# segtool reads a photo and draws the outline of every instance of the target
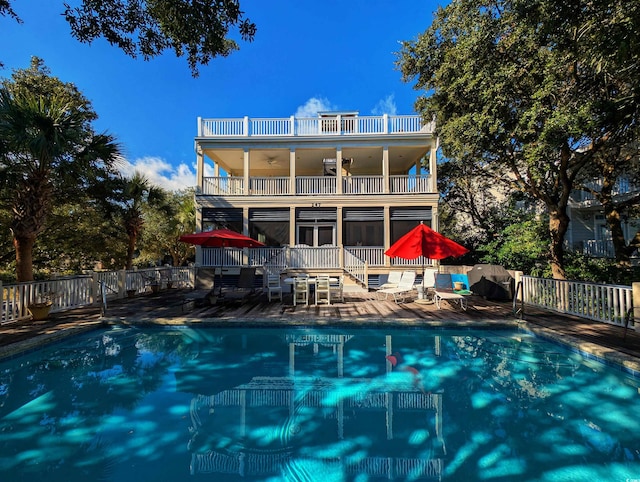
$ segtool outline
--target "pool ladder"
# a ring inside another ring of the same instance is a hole
[[[524,313],[524,305],[523,286],[523,282],[519,281],[516,286],[516,290],[515,294],[513,298],[513,305],[512,310],[515,315],[519,315],[519,319],[523,321]],[[518,295],[522,293],[522,298],[520,302],[520,306],[518,309]]]

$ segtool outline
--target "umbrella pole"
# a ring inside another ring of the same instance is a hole
[[[425,274],[425,267],[424,256],[422,256],[422,280],[420,289],[421,289],[422,298],[418,297],[419,298],[415,300],[416,303],[421,304],[430,304],[433,302],[426,299],[425,286],[424,288]]]

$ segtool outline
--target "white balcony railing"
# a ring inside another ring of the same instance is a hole
[[[640,191],[640,185],[639,185],[626,177],[622,177],[617,179],[612,191],[612,196],[619,196]],[[596,198],[590,193],[586,191],[575,191],[573,195],[575,201],[580,202],[591,201]],[[602,190],[603,181],[600,179],[585,184],[586,187],[597,192]]]
[[[255,137],[278,136],[311,136],[334,135],[369,135],[392,134],[433,133],[435,128],[434,122],[425,123],[419,115],[386,115],[379,116],[327,116],[312,118],[297,118],[293,116],[286,118],[243,118],[199,119],[198,137]]]
[[[343,194],[379,194],[383,193],[384,180],[384,176],[347,176],[343,178]]]
[[[223,176],[221,177],[207,177],[203,179],[203,193],[207,194],[223,196],[234,195],[244,195],[244,179],[241,177],[227,177]]]
[[[257,196],[264,195],[264,196],[285,195],[290,194],[290,178],[285,176],[286,177],[252,177],[249,182],[250,186],[250,193]]]
[[[390,176],[390,193],[424,193],[435,192],[431,185],[431,176],[418,177],[414,176]]]
[[[300,176],[296,178],[296,194],[304,195],[313,194],[334,194],[336,191],[336,178],[329,176]]]
[[[261,196],[278,196],[294,194],[301,195],[336,194],[337,178],[332,176],[296,176],[296,193],[291,193],[289,176],[282,177],[253,177],[249,178],[250,195]],[[383,194],[385,185],[384,177],[376,175],[368,176],[345,176],[342,180],[343,195],[352,195]],[[231,196],[244,195],[244,177],[206,177],[203,181],[202,195]],[[416,193],[434,193],[430,176],[417,177],[413,176],[390,176],[388,193],[393,194]]]
[[[612,239],[606,239],[604,240],[587,240],[583,241],[583,254],[588,256],[606,258],[615,258],[615,251],[613,245]]]
[[[367,263],[368,266],[384,266],[385,262],[384,247],[368,246],[345,246],[345,251],[349,252],[353,256],[360,260]]]

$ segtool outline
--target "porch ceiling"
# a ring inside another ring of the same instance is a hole
[[[289,176],[289,156],[290,152],[288,148],[256,148],[250,150],[250,168],[252,175],[261,176]],[[369,146],[343,147],[342,154],[343,158],[352,158],[353,162],[349,169],[352,175],[363,175],[382,174],[382,147]],[[317,148],[297,148],[295,152],[296,160],[296,174],[301,175],[323,175],[323,158],[336,158],[336,148],[319,147]],[[420,145],[410,146],[389,146],[390,174],[406,174],[429,150],[428,146]],[[243,170],[243,148],[219,149],[204,149],[204,154],[215,161],[228,173],[239,176]]]

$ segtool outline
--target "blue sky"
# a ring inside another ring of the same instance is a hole
[[[314,115],[319,110],[358,110],[362,115],[381,114],[413,114],[417,94],[411,83],[404,83],[394,64],[401,40],[413,40],[431,24],[435,10],[442,2],[427,0],[240,0],[241,7],[258,28],[254,43],[240,42],[240,50],[225,58],[218,58],[201,68],[199,78],[192,78],[185,58],[177,58],[170,52],[150,61],[129,58],[103,40],[85,46],[73,39],[62,16],[63,0],[13,0],[13,8],[25,23],[19,24],[7,17],[0,17],[0,59],[5,66],[0,75],[8,78],[14,69],[29,67],[31,55],[42,58],[52,74],[64,81],[74,83],[92,103],[99,117],[95,128],[113,134],[122,145],[127,162],[123,169],[126,175],[137,169],[164,188],[177,189],[195,185],[195,158],[193,140],[197,132],[197,118],[286,117],[293,115]]]

